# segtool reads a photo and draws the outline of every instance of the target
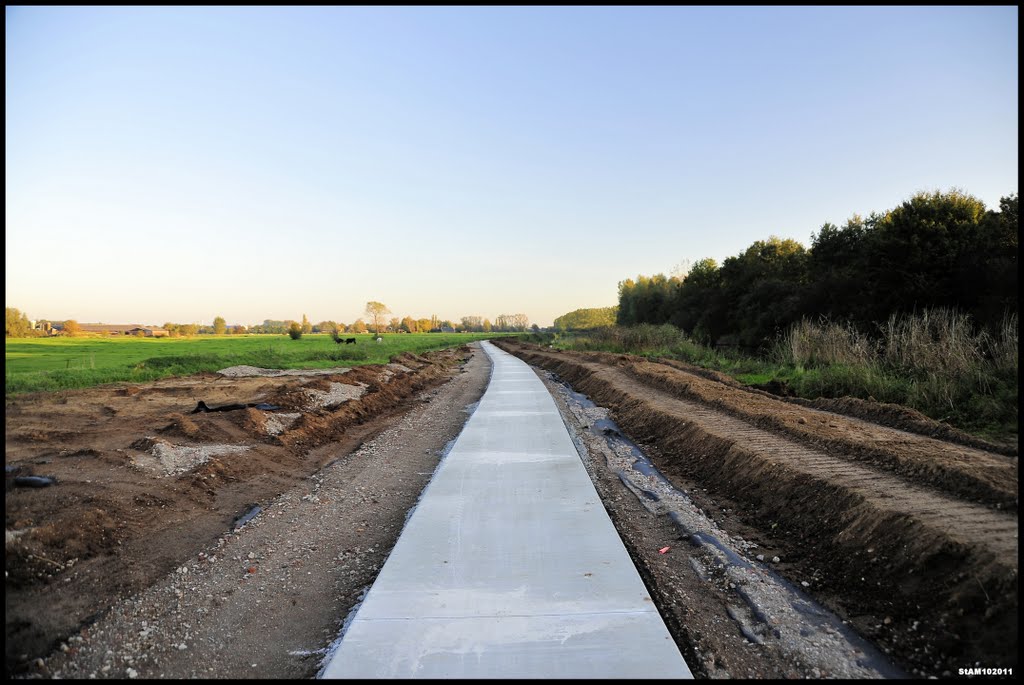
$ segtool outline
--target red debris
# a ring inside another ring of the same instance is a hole
[[[669,552],[670,548],[669,545],[658,550],[660,554],[665,554]]]

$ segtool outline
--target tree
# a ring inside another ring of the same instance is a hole
[[[16,308],[7,307],[6,310],[6,337],[25,337],[30,335],[31,325],[29,320],[26,315]]]
[[[199,329],[197,324],[191,323],[193,324],[183,324],[178,327],[179,333],[184,336],[192,336],[197,334]]]
[[[422,318],[417,320],[417,328],[419,332],[430,332],[433,327],[431,320],[432,319]]]
[[[288,333],[292,340],[297,340],[301,338],[303,333],[301,325],[297,322],[292,322],[289,327]]]
[[[400,325],[402,330],[409,333],[413,333],[417,332],[418,326],[417,321],[410,316],[405,316],[402,320]]]
[[[64,334],[69,336],[73,336],[77,335],[81,333],[81,328],[77,321],[73,320],[68,320],[64,322],[63,328]]]
[[[360,318],[353,323],[351,327],[351,332],[358,333],[367,333],[367,326],[365,322]]]
[[[924,308],[961,307],[970,310],[980,298],[976,256],[978,250],[984,250],[982,234],[986,210],[981,201],[958,190],[947,192],[919,192],[897,207],[879,216],[866,236],[867,262],[862,274],[862,296],[869,304],[867,311],[869,320],[882,321],[894,313],[918,311]]]
[[[1018,278],[1018,200],[1017,193],[1000,199],[1000,212],[989,211],[981,225],[979,243],[973,254],[966,260],[964,274],[973,274],[975,279],[974,287],[982,293],[976,298],[975,317],[979,322],[990,326],[1000,324],[1006,312],[1015,312],[1018,308],[1017,284]]]
[[[218,315],[213,321],[213,331],[215,335],[224,335],[227,330],[226,322],[224,318]]]
[[[306,314],[302,314],[302,320],[301,327],[302,333],[312,333],[312,325],[307,318]]]
[[[372,319],[374,328],[375,334],[379,336],[381,328],[385,315],[391,314],[390,309],[383,303],[375,301],[370,301],[366,303],[365,314]]]
[[[563,315],[554,320],[554,327],[560,330],[583,330],[615,325],[617,308],[617,307],[578,309]]]
[[[471,331],[482,331],[482,317],[478,316],[466,316],[461,318],[461,322],[463,330],[468,332]]]
[[[492,330],[492,325],[490,321],[490,320],[485,318],[482,325],[482,330],[485,332],[491,332]]]

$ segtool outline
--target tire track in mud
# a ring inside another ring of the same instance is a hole
[[[812,447],[837,452],[847,459],[879,467],[909,478],[914,482],[923,481],[954,496],[1013,510],[1017,508],[1018,460],[973,447],[954,443],[845,415],[785,402],[766,393],[741,386],[734,381],[730,383],[716,382],[710,373],[699,377],[677,365],[669,368],[662,364],[630,360],[622,368],[644,385],[658,388],[675,397],[689,399],[737,417],[760,428],[785,434]],[[614,366],[622,362],[618,357],[598,353],[595,360]],[[937,431],[944,426],[937,422],[931,422]]]
[[[802,412],[812,421],[817,411],[758,396],[743,417],[714,401],[705,405],[637,377],[633,366],[648,363],[619,356],[553,353],[523,346],[501,344],[507,350],[555,373],[599,404],[611,409],[618,424],[657,450],[656,466],[671,479],[692,479],[714,489],[737,504],[739,518],[769,539],[782,538],[789,545],[792,571],[813,578],[820,598],[850,616],[852,624],[908,664],[934,674],[953,672],[969,661],[1006,666],[1017,663],[1017,514],[959,498],[932,477],[894,471],[892,462],[869,460],[828,443],[825,449],[808,445],[773,424],[772,410],[794,420]],[[1016,480],[995,483],[1002,491],[1016,493]],[[739,389],[729,389],[744,396],[726,398],[734,407],[749,394]],[[892,430],[871,424],[869,430],[880,438]],[[947,443],[912,435],[935,444],[937,450]],[[948,445],[959,454],[965,447]],[[910,457],[920,463],[920,451]],[[939,450],[936,461],[946,458]]]
[[[732,440],[771,462],[780,464],[830,485],[848,489],[861,495],[870,506],[896,514],[909,514],[918,519],[923,526],[943,531],[964,544],[981,546],[1000,556],[1006,555],[1016,560],[1018,524],[1014,516],[998,512],[978,504],[961,502],[949,496],[908,483],[905,479],[877,469],[853,463],[846,458],[829,455],[752,426],[739,419],[672,396],[660,390],[647,388],[645,400],[654,410],[662,411],[681,422],[694,422],[705,432],[722,440]],[[614,370],[603,369],[595,372],[613,383],[629,382],[626,375]]]

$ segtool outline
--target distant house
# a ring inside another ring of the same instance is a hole
[[[146,337],[164,337],[169,336],[169,332],[164,329],[143,326],[136,324],[97,324],[84,323],[79,325],[81,332],[106,334],[111,335],[136,335],[141,332]]]
[[[128,331],[128,334],[133,335],[137,335],[141,332],[144,337],[168,337],[170,332],[165,329],[163,329],[148,327],[137,327]]]

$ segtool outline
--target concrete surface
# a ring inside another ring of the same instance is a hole
[[[481,344],[494,364],[489,387],[448,455],[443,460],[380,573],[322,674],[326,678],[686,678],[692,677],[608,517],[547,390],[527,364],[487,343]]]

